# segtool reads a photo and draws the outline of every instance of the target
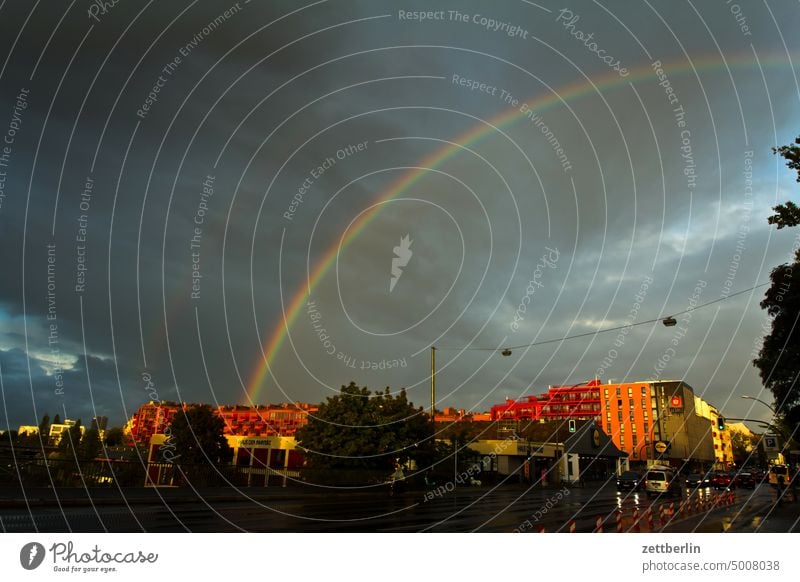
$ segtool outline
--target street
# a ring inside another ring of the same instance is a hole
[[[593,532],[600,522],[603,532],[625,531],[705,532],[768,531],[798,531],[797,521],[771,522],[770,518],[783,514],[787,508],[795,513],[798,503],[786,501],[775,510],[775,491],[764,483],[753,490],[736,489],[732,497],[721,491],[694,491],[690,497],[684,489],[681,499],[668,497],[649,499],[645,493],[617,492],[613,481],[572,488],[526,488],[522,485],[456,488],[437,497],[419,490],[390,495],[385,491],[311,491],[290,488],[216,490],[192,498],[187,490],[143,490],[126,492],[126,500],[97,499],[94,503],[64,501],[61,508],[52,501],[32,503],[30,513],[23,504],[0,509],[0,523],[4,532],[177,532],[530,532]],[[144,498],[138,493],[147,493],[151,499]]]

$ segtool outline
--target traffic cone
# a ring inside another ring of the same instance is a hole
[[[569,533],[576,533],[576,522],[574,519],[569,521]]]
[[[603,518],[601,515],[597,515],[595,521],[595,533],[603,533]]]
[[[617,533],[622,533],[623,531],[623,513],[621,510],[617,510],[615,518],[616,522],[616,529]]]

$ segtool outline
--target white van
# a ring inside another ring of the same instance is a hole
[[[676,494],[680,495],[681,491],[680,483],[674,470],[670,467],[657,465],[649,468],[646,473],[644,479],[645,490],[648,496],[661,495]]]

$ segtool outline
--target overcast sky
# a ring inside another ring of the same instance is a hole
[[[798,81],[800,11],[791,3],[673,2],[401,2],[120,2],[102,9],[86,0],[34,2],[0,1],[0,243],[0,376],[4,408],[0,427],[34,423],[45,412],[80,419],[107,414],[117,425],[148,399],[248,404],[248,388],[269,355],[270,369],[252,393],[256,403],[318,402],[352,380],[371,388],[406,387],[415,404],[429,406],[430,346],[437,345],[437,404],[482,411],[505,399],[587,380],[683,379],[730,417],[768,418],[767,410],[738,397],[749,394],[769,400],[751,363],[768,320],[758,306],[764,286],[678,317],[677,327],[648,324],[609,334],[593,331],[665,317],[766,282],[771,269],[789,258],[798,232],[776,230],[765,222],[771,207],[797,195],[795,177],[770,150],[800,135],[800,85]],[[585,337],[514,350],[510,358],[485,348],[518,346],[580,334]],[[279,348],[266,352],[270,338],[286,335]],[[304,293],[295,318],[290,303]]]

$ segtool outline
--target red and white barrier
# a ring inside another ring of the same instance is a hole
[[[617,510],[615,518],[616,522],[616,529],[617,533],[623,533],[623,513],[621,510]]]
[[[569,525],[569,530],[568,528],[569,533],[576,533],[576,522],[573,518],[573,520],[570,520]]]
[[[595,521],[595,533],[603,533],[603,518],[601,515],[597,515]]]

